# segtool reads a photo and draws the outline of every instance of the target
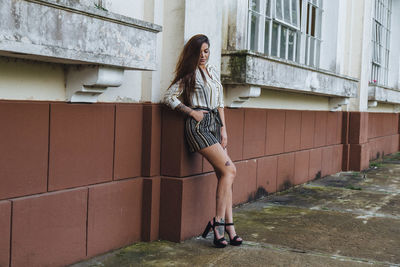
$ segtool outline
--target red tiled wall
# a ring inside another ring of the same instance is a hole
[[[261,158],[257,159],[257,190],[260,190],[260,193],[263,193],[264,189],[267,193],[273,193],[277,191],[277,187],[276,182],[278,162],[278,157],[276,156],[268,156]]]
[[[0,266],[61,266],[141,240],[142,236],[143,206],[151,209],[150,226],[146,228],[147,239],[158,239],[159,188],[160,161],[161,127],[161,109],[159,105],[123,104],[78,104],[35,102],[0,101],[0,150],[3,154],[0,158],[0,201],[0,245]],[[152,184],[150,188],[151,201],[143,197],[143,183],[142,172]],[[151,143],[146,149],[141,146]],[[12,242],[10,259],[10,237]]]
[[[142,149],[142,175],[147,177],[156,176],[160,175],[160,167],[161,145],[161,140],[162,110],[161,106],[156,104],[143,104],[143,114]]]
[[[257,188],[257,162],[254,158],[250,160],[248,160],[237,162],[235,164],[237,170],[237,174],[233,186],[233,203],[234,205],[251,201],[254,199]]]
[[[398,114],[388,113],[369,113],[368,116],[369,123],[368,126],[368,138],[371,139],[378,137],[391,135],[398,134],[398,125],[399,118]]]
[[[48,184],[50,191],[63,189],[109,181],[111,181],[113,176],[114,123],[115,106],[106,104],[93,105],[77,104],[51,104],[50,121],[49,177]]]
[[[161,177],[143,178],[143,192],[142,218],[142,222],[141,226],[142,228],[141,235],[143,241],[150,241],[157,240],[159,236],[159,223],[160,205],[161,183]]]
[[[387,154],[390,154],[399,151],[399,114],[385,113],[368,113],[368,140],[369,160],[380,158]]]
[[[142,178],[138,178],[121,181],[102,184],[89,187],[88,210],[88,227],[87,252],[89,257],[102,253],[109,250],[118,248],[139,241],[141,236],[142,192],[142,187],[143,183]]]
[[[284,143],[285,121],[285,111],[279,110],[267,110],[267,122],[266,137],[265,135],[266,140],[266,144],[265,151],[266,155],[269,155],[281,153],[284,151]]]
[[[243,146],[243,159],[248,159],[253,158],[260,157],[264,155],[265,142],[266,120],[266,111],[262,109],[245,109],[244,127]]]
[[[0,146],[4,155],[0,159],[0,235],[8,237],[0,240],[0,266],[7,266],[12,262],[13,266],[64,265],[141,240],[155,240],[159,238],[178,241],[200,233],[207,222],[214,215],[215,203],[215,192],[217,180],[212,167],[201,155],[188,152],[183,133],[184,120],[180,114],[156,104],[79,104],[2,101],[0,105]],[[368,167],[368,160],[380,155],[399,151],[399,116],[395,114],[373,114],[354,112],[299,111],[256,109],[235,109],[225,108],[228,137],[228,152],[237,167],[237,175],[233,187],[233,203],[237,204],[330,174],[346,169],[358,170]],[[10,234],[12,238],[10,259]]]
[[[87,203],[87,189],[78,189],[59,192],[47,193],[43,195],[37,196],[26,197],[13,200],[12,223],[12,243],[11,266],[59,266],[75,262],[84,259],[86,255],[86,225]]]
[[[0,157],[0,200],[15,197],[45,192],[47,191],[48,150],[49,126],[49,104],[41,103],[0,102],[0,151],[2,154]]]
[[[370,160],[376,159],[395,152],[399,151],[399,115],[391,113],[377,113],[355,112],[344,113],[343,125],[348,129],[344,129],[342,136],[344,141],[343,154],[343,169],[359,171],[368,168]]]
[[[142,158],[142,127],[140,127],[143,123],[143,105],[121,104],[116,105],[115,137],[114,176],[114,180],[136,177],[141,176]]]
[[[0,201],[0,256],[0,266],[9,266],[10,246],[10,241],[11,219],[11,202],[9,201]]]

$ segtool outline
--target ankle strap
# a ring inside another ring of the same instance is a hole
[[[215,219],[215,216],[213,219],[213,226],[223,226],[226,224],[224,223],[220,222]]]
[[[234,225],[234,223],[225,223],[225,226],[229,226]]]

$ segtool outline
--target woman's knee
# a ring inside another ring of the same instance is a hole
[[[236,171],[236,167],[232,162],[232,165],[230,169],[232,169],[230,171],[232,176],[235,178],[236,177],[237,169]]]
[[[232,163],[228,166],[225,167],[223,171],[223,175],[229,177],[229,179],[232,179],[232,182],[236,176],[236,168],[234,164]]]

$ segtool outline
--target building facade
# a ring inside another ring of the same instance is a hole
[[[60,266],[80,261],[135,242],[161,239],[180,241],[200,234],[208,219],[212,217],[215,204],[216,177],[209,163],[199,155],[189,153],[184,140],[183,116],[164,107],[159,101],[170,84],[177,59],[184,44],[193,34],[204,33],[210,38],[210,63],[218,67],[224,88],[226,122],[228,133],[228,151],[237,168],[237,177],[233,186],[234,204],[240,204],[326,175],[349,170],[358,171],[368,168],[370,160],[399,151],[400,61],[400,0],[224,0],[220,1],[170,0],[0,0],[0,266]]]

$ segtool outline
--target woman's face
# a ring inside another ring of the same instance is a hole
[[[209,56],[209,47],[207,43],[203,43],[201,47],[199,63],[199,66],[203,66],[207,63]]]

